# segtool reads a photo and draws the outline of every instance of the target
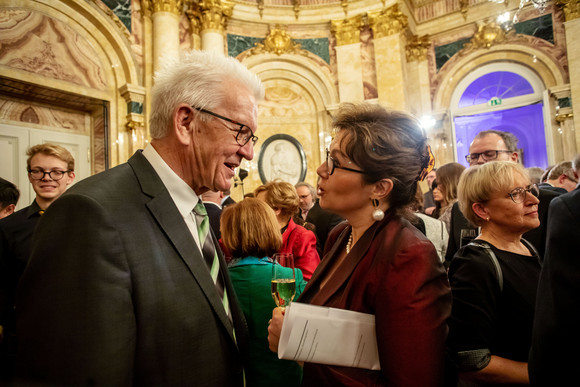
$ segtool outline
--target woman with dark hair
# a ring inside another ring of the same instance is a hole
[[[442,165],[437,171],[437,179],[432,183],[433,195],[436,205],[436,209],[432,215],[445,223],[448,233],[450,229],[451,212],[453,205],[457,200],[457,188],[460,176],[466,168],[461,164],[453,162]]]
[[[394,386],[436,386],[444,384],[444,347],[447,329],[445,322],[451,311],[451,294],[445,270],[432,243],[403,216],[414,197],[418,181],[428,173],[434,162],[418,120],[407,114],[396,111],[388,111],[377,105],[365,104],[347,104],[341,107],[334,121],[335,137],[328,148],[326,161],[316,170],[319,176],[318,192],[321,207],[338,214],[347,220],[336,227],[328,237],[323,259],[298,302],[356,311],[374,315],[380,367],[380,371],[349,367],[305,363],[303,385]],[[272,350],[277,350],[284,315],[277,307],[274,311],[268,339]]]
[[[246,381],[248,387],[270,386],[295,387],[300,385],[302,374],[301,367],[295,362],[278,359],[276,355],[268,349],[267,334],[267,327],[271,312],[276,306],[271,294],[272,262],[270,258],[281,246],[282,238],[274,211],[265,203],[255,198],[247,198],[242,201],[225,207],[221,219],[221,227],[224,244],[233,257],[229,264],[230,275],[240,305],[247,321],[250,337],[250,348],[246,371]],[[301,271],[296,268],[296,297],[301,293],[305,285]],[[289,272],[290,268],[283,268]]]

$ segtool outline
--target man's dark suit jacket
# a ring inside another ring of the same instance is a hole
[[[15,319],[14,305],[17,286],[20,278],[29,259],[33,233],[40,217],[39,212],[41,208],[34,200],[31,205],[20,210],[11,215],[0,220],[0,323],[4,330],[4,338],[0,344],[0,385],[12,377],[16,352]]]
[[[248,333],[244,317],[236,299],[223,256],[218,254],[233,317],[233,326],[224,309],[201,253],[168,191],[146,158],[138,151],[127,163],[79,182],[53,204],[42,217],[34,237],[31,258],[22,278],[17,296],[17,331],[20,339],[19,372],[25,386],[37,382],[41,385],[148,386],[243,386],[242,363],[247,357]]]
[[[561,194],[551,190],[540,189],[538,211],[538,215],[540,222],[540,226],[523,234],[523,238],[530,242],[535,247],[539,254],[540,258],[544,256],[546,237],[548,210],[551,200]],[[452,208],[448,246],[445,257],[445,265],[448,267],[454,255],[460,249],[461,229],[475,229],[477,228],[470,224],[460,211],[457,201]]]
[[[539,282],[529,363],[529,371],[531,386],[559,386],[570,385],[572,380],[578,380],[577,369],[580,358],[578,350],[580,346],[580,310],[579,306],[580,292],[580,251],[578,243],[580,236],[580,187],[558,197],[552,201],[549,209],[546,251]]]
[[[333,228],[344,220],[343,218],[338,215],[327,211],[321,208],[318,201],[316,201],[312,208],[307,213],[306,221],[315,225],[315,232],[317,240],[316,247],[319,256],[322,260],[324,248],[328,235]]]
[[[559,187],[554,186],[548,183],[541,183],[537,186],[541,189],[549,190],[554,191],[561,194],[564,194],[568,192],[566,189]]]

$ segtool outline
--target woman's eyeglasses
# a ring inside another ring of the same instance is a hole
[[[337,169],[341,169],[353,172],[364,174],[365,172],[361,170],[358,170],[340,166],[340,164],[330,156],[330,153],[328,149],[326,151],[326,162],[328,174],[329,176],[333,174],[336,168]]]
[[[526,193],[528,192],[530,193],[537,198],[539,197],[539,189],[537,185],[536,184],[532,184],[526,187],[527,188],[518,187],[511,191],[506,197],[511,197],[512,201],[515,203],[523,203],[526,197]]]

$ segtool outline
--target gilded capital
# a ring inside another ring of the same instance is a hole
[[[368,16],[369,24],[372,28],[375,39],[399,33],[407,27],[408,23],[407,17],[403,13],[398,10],[398,4],[395,5],[377,12],[369,13]]]
[[[407,43],[406,48],[406,58],[407,62],[420,61],[418,62],[427,60],[427,52],[431,45],[431,42],[428,35],[421,37],[415,36]]]
[[[153,8],[152,1],[150,0],[141,0],[141,11],[143,15],[143,16],[150,17],[151,17]]]
[[[564,12],[566,21],[568,21],[580,18],[580,11],[579,0],[558,0],[556,3],[558,7],[562,8]]]
[[[175,14],[180,15],[183,3],[183,0],[151,0],[152,6],[152,13],[163,12],[167,12]]]
[[[362,14],[354,17],[341,20],[331,20],[331,32],[335,35],[336,41],[337,46],[352,44],[360,42],[360,31],[364,26]]]
[[[193,34],[199,35],[201,31],[201,21],[202,17],[201,10],[198,3],[193,0],[187,0],[186,5],[186,9],[185,13],[187,17],[190,22],[191,29]]]
[[[201,15],[201,26],[202,30],[215,30],[224,31],[227,25],[228,20],[231,16],[233,12],[234,3],[226,0],[199,0],[199,7]]]

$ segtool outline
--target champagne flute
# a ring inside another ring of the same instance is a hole
[[[290,304],[295,296],[296,290],[294,259],[293,254],[289,253],[277,253],[273,255],[272,275],[271,292],[276,305],[284,309]]]

